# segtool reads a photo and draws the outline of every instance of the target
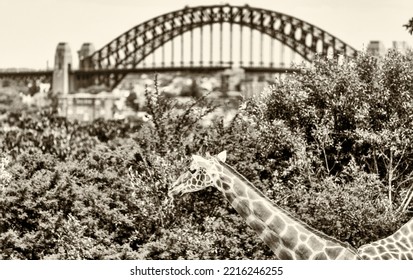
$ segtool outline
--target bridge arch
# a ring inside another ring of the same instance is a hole
[[[189,7],[164,14],[144,22],[132,28],[119,36],[87,58],[88,62],[84,65],[90,65],[92,69],[109,69],[134,68],[150,54],[167,42],[184,33],[203,26],[222,23],[238,24],[265,34],[287,46],[310,62],[317,53],[324,55],[328,53],[333,55],[356,56],[356,50],[336,37],[320,28],[295,17],[274,11],[247,6],[234,6],[228,5],[222,5]]]
[[[81,67],[75,74],[75,83],[80,87],[95,84],[104,84],[110,88],[115,88],[129,72],[140,70],[150,71],[145,67],[141,69],[140,64],[147,56],[153,53],[160,47],[179,36],[183,37],[186,32],[209,25],[220,24],[222,29],[222,24],[238,25],[265,34],[289,47],[293,52],[298,54],[308,61],[312,60],[316,54],[336,56],[340,54],[350,58],[357,54],[356,50],[338,38],[320,28],[298,18],[271,10],[256,8],[247,5],[241,6],[221,5],[189,7],[164,14],[146,21],[132,28],[119,36],[89,56],[83,58],[80,62]],[[232,61],[227,65],[223,65],[222,60],[218,68],[232,67]],[[195,70],[190,64],[189,70]],[[184,68],[180,65],[176,65],[177,68]],[[169,68],[161,66],[162,70]],[[174,67],[169,67],[174,72]],[[270,70],[265,67],[264,71]]]

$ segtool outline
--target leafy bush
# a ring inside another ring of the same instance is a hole
[[[289,158],[277,158],[276,164],[281,166],[284,171],[272,177],[269,189],[273,189],[281,183],[294,187],[285,193],[278,191],[277,196],[286,196],[292,199],[287,207],[314,226],[339,239],[347,241],[357,247],[368,240],[374,240],[389,234],[407,218],[395,210],[405,208],[401,203],[409,191],[412,172],[411,163],[412,108],[412,54],[404,55],[391,51],[381,62],[366,55],[361,55],[355,60],[340,65],[334,60],[316,60],[310,68],[302,68],[300,73],[277,81],[267,92],[252,99],[245,110],[250,122],[258,128],[258,135],[252,136],[261,140],[268,131],[271,138],[265,142],[270,147],[276,143],[275,152],[286,151]],[[314,215],[315,208],[309,209],[306,201],[320,209],[327,209],[332,213],[321,215]],[[280,124],[288,129],[271,129]],[[341,225],[336,227],[326,221],[334,221]],[[281,135],[289,135],[281,141],[277,139]],[[265,151],[261,146],[256,152]],[[269,170],[278,170],[272,166]],[[268,155],[263,159],[269,159]]]
[[[159,93],[156,81],[154,89],[146,89],[147,108],[151,118],[146,122],[133,120],[115,121],[97,120],[91,123],[70,122],[49,112],[11,111],[1,121],[0,146],[3,158],[0,167],[0,259],[270,259],[275,257],[216,190],[208,189],[172,201],[167,195],[168,189],[176,178],[187,168],[190,154],[218,153],[227,149],[228,162],[278,205],[314,227],[356,247],[390,235],[408,219],[406,212],[413,173],[412,154],[412,54],[390,53],[378,60],[362,53],[357,59],[338,64],[335,60],[316,59],[310,68],[301,68],[299,73],[277,80],[264,92],[244,101],[237,114],[227,126],[221,117],[215,117],[210,125],[202,125],[203,118],[212,114],[218,105],[203,97],[182,104]]]
[[[72,122],[49,111],[44,111],[39,111],[29,114],[25,112],[12,112],[7,114],[0,129],[1,133],[0,138],[0,149],[10,154],[14,157],[24,152],[38,152],[56,155],[61,160],[68,160],[72,158],[80,159],[86,156],[92,148],[101,142],[105,142],[120,137],[125,138],[140,129],[142,122],[138,120],[108,120],[98,119],[90,123],[86,123]]]

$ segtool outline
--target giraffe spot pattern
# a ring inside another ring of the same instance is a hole
[[[275,231],[280,232],[281,232],[285,229],[286,225],[284,221],[279,217],[278,216],[274,216],[274,218],[268,223],[267,223],[269,227]]]
[[[223,171],[223,167],[220,165],[215,165],[215,167],[219,174],[220,173],[225,173]]]
[[[406,251],[409,249],[405,247],[404,244],[400,243],[402,242],[397,241],[396,244],[402,251]]]
[[[321,252],[319,253],[314,256],[314,260],[326,260],[328,259],[327,255],[323,252]]]
[[[340,253],[336,259],[345,260],[354,260],[361,259],[360,254],[359,256],[356,252],[346,248],[341,248],[343,249],[341,255]]]
[[[400,231],[401,231],[401,232],[404,236],[408,236],[409,234],[409,229],[405,226],[403,226]]]
[[[238,213],[244,218],[246,218],[251,215],[252,212],[249,207],[249,203],[248,200],[242,199],[237,199],[233,201],[233,206]]]
[[[307,240],[307,236],[303,234],[300,234],[299,237],[300,241],[305,242]]]
[[[379,253],[380,254],[381,254],[387,251],[385,247],[381,245],[379,246],[377,246],[377,250]]]
[[[254,190],[249,189],[247,192],[248,197],[252,200],[259,200],[263,199],[261,195],[260,195]]]
[[[369,247],[365,249],[363,249],[364,254],[367,255],[377,255],[378,253],[375,247]]]
[[[235,194],[234,194],[230,192],[225,192],[224,195],[226,198],[231,204],[235,209],[235,206],[236,202],[235,202],[237,198],[236,198]]]
[[[257,219],[256,218],[254,215],[250,215],[247,219],[247,222],[249,226],[257,232],[260,233],[262,232],[266,229],[266,225],[261,221]]]
[[[298,224],[289,225],[288,219],[284,220],[279,216],[273,216],[273,212],[266,207],[267,205],[260,202],[264,199],[260,193],[254,189],[248,187],[243,180],[233,174],[232,170],[222,167],[217,160],[216,170],[220,178],[215,183],[220,189],[238,212],[249,221],[246,222],[256,231],[261,233],[260,237],[279,255],[281,259],[305,258],[324,259],[328,259],[346,256],[349,257],[355,257],[351,250],[336,244],[331,246],[328,244],[335,244],[331,240],[323,240],[323,238],[316,235],[311,235],[307,236],[300,233],[306,230]],[[375,253],[373,257],[385,259],[413,259],[413,252],[409,251],[405,252],[400,252],[400,250],[404,251],[409,250],[406,246],[410,248],[413,247],[413,223],[410,223],[402,228],[392,236],[384,240],[372,243],[368,246],[375,248],[360,248],[361,255],[364,257],[370,257],[368,253]],[[185,178],[187,183],[191,182],[193,190],[199,186],[212,183],[212,178],[201,169],[196,178],[191,178],[190,175]],[[282,236],[286,235],[284,245],[291,248],[291,250],[279,246],[281,238],[275,233],[268,229],[268,226],[280,232]],[[236,196],[247,198],[240,200]],[[314,253],[316,247],[319,253]]]
[[[396,248],[395,244],[391,243],[388,243],[386,247],[390,250],[396,250]]]
[[[266,230],[262,236],[262,239],[264,242],[266,244],[274,251],[278,250],[280,245],[280,238],[274,232],[267,230],[267,232]]]
[[[293,259],[293,257],[290,252],[284,249],[281,249],[278,255],[278,256],[280,259],[281,260],[289,260]]]
[[[401,238],[401,234],[399,230],[398,232],[396,232],[393,236],[395,240],[399,240]]]
[[[319,251],[323,249],[324,244],[318,240],[315,236],[311,236],[308,241],[309,246],[315,251]]]
[[[233,187],[235,193],[240,197],[247,197],[245,189],[240,186],[238,185],[240,184],[234,184]]]
[[[392,255],[388,253],[383,254],[381,255],[381,259],[385,260],[389,260],[393,259]]]
[[[284,245],[288,248],[294,248],[297,243],[298,239],[298,233],[296,229],[290,226],[288,226],[287,231],[284,235],[283,233],[283,238],[282,240]]]
[[[366,255],[377,255],[378,253],[375,246],[377,246],[377,244],[369,243],[371,244],[366,244],[362,246],[358,249],[359,254]]]
[[[268,208],[265,201],[253,201],[252,204],[254,214],[261,220],[263,221],[267,221],[272,215],[272,212]]]
[[[231,186],[226,182],[222,182],[222,189],[223,187],[224,191],[227,191],[231,189]]]
[[[342,252],[343,248],[332,248],[327,247],[326,249],[325,247],[325,252],[327,255],[329,259],[336,259],[338,255]]]
[[[295,251],[297,259],[305,260],[310,258],[312,254],[312,252],[309,247],[305,244],[302,244],[298,245]]]
[[[405,245],[409,246],[407,245],[410,245],[407,243],[409,243],[407,238],[406,237],[402,237],[400,241]]]

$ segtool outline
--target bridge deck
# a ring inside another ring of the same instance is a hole
[[[52,76],[53,74],[53,70],[42,70],[38,71],[9,71],[11,72],[5,71],[0,71],[0,78],[10,78],[29,77],[37,77]]]

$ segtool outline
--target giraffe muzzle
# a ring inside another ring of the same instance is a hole
[[[169,191],[168,190],[168,195],[169,197],[173,197],[179,195],[183,195],[185,190],[185,184],[184,184],[189,174],[188,173],[190,172],[185,172],[187,173],[182,174],[172,185]]]

